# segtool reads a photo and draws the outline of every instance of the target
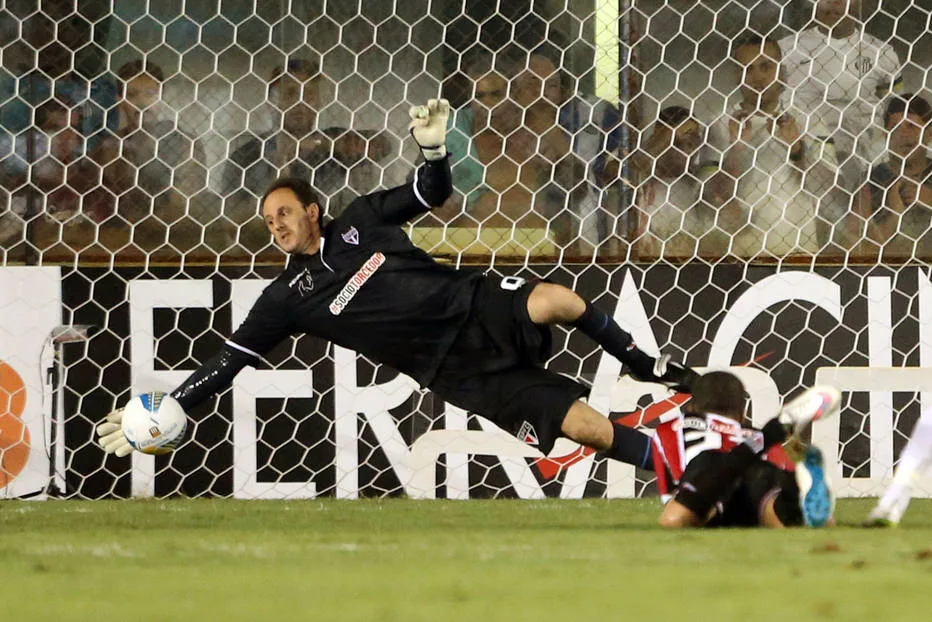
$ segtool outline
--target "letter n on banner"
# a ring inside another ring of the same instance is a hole
[[[1,267],[0,272],[0,326],[2,330],[0,341],[0,499],[34,494],[44,489],[48,482],[49,464],[44,439],[50,438],[47,429],[50,420],[43,411],[44,369],[39,369],[43,347],[53,329],[61,323],[61,275],[59,267]]]

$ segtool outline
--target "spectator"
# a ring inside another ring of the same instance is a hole
[[[33,187],[28,185],[30,162],[48,151],[48,136],[36,129],[28,129],[28,122],[24,120],[28,115],[28,109],[22,109],[10,114],[4,114],[0,131],[0,209],[0,247],[11,248],[24,240],[25,220],[35,215],[41,205],[41,196]]]
[[[336,193],[348,188],[350,170],[359,165],[367,158],[375,162],[387,156],[391,146],[386,134],[370,130],[350,130],[338,127],[317,130],[317,114],[321,104],[319,66],[310,60],[291,59],[286,64],[275,69],[269,77],[269,99],[280,113],[280,127],[259,136],[251,133],[243,134],[231,147],[230,163],[224,172],[222,185],[224,196],[234,195],[227,213],[239,224],[245,224],[248,232],[247,247],[251,250],[267,246],[270,240],[264,224],[255,220],[256,202],[270,180],[280,176],[289,176],[308,179],[331,200]]]
[[[884,255],[927,258],[932,248],[932,236],[930,232],[930,218],[932,214],[932,160],[929,156],[932,134],[932,107],[925,98],[911,94],[891,99],[884,115],[884,126],[889,135],[889,149],[886,160],[872,169],[869,181],[862,189],[859,198],[859,213],[868,219],[868,238],[882,247]]]
[[[38,131],[23,135],[22,147],[26,150],[29,139],[33,141],[32,161],[29,167],[29,184],[23,187],[20,195],[27,203],[26,213],[32,220],[32,244],[51,259],[61,259],[92,246],[96,239],[93,207],[86,197],[100,182],[99,168],[85,155],[86,141],[80,131],[82,120],[80,109],[74,102],[66,102],[52,99],[37,107],[35,117]],[[31,155],[24,154],[27,162]]]
[[[499,53],[497,68],[488,56],[474,57],[467,67],[467,72],[475,81],[475,98],[467,108],[455,112],[448,147],[453,154],[454,177],[461,198],[438,214],[456,216],[455,223],[461,226],[479,225],[484,229],[521,229],[515,233],[509,232],[500,239],[485,241],[497,252],[552,252],[553,237],[563,244],[569,241],[568,227],[557,219],[564,217],[568,190],[573,188],[569,138],[557,123],[558,103],[540,98],[536,106],[526,111],[519,102],[526,94],[517,75],[517,66],[507,54]]]
[[[703,237],[711,228],[715,216],[710,208],[700,200],[702,187],[700,159],[705,138],[706,130],[684,107],[671,106],[661,110],[649,136],[643,147],[632,157],[634,169],[645,179],[638,187],[637,202],[641,217],[637,246],[639,254],[644,257],[688,258],[700,251],[700,239],[707,247],[712,239]],[[720,249],[725,249],[724,243],[719,239]]]
[[[578,95],[566,98],[561,87],[560,74],[555,63],[547,55],[537,52],[529,56],[527,69],[518,76],[516,101],[525,108],[525,125],[538,135],[546,136],[550,133],[560,133],[544,143],[553,148],[563,146],[562,136],[570,139],[576,159],[565,163],[576,163],[580,170],[568,170],[566,165],[557,181],[567,189],[576,188],[571,202],[577,222],[572,228],[574,238],[577,231],[585,251],[603,242],[614,227],[603,198],[604,189],[617,177],[617,167],[611,171],[609,165],[620,146],[622,129],[620,113],[617,108],[608,102],[597,98]],[[563,154],[552,154],[558,162]]]
[[[457,106],[450,118],[450,129],[448,133],[447,144],[451,159],[455,195],[440,214],[449,213],[451,217],[471,212],[479,198],[488,190],[483,184],[485,177],[485,166],[480,160],[473,137],[481,130],[488,127],[491,112],[506,99],[508,92],[508,79],[500,72],[492,69],[492,56],[484,55],[471,57],[464,68],[466,84],[470,95],[463,106]],[[446,84],[449,89],[458,79],[462,74],[458,74]],[[454,96],[451,103],[460,98]]]
[[[892,46],[864,32],[861,21],[861,0],[816,0],[814,26],[778,41],[781,49],[785,51],[783,66],[795,110],[806,111],[808,118],[796,119],[810,139],[821,139],[820,133],[826,130],[833,143],[841,168],[843,185],[850,193],[860,187],[872,162],[883,150],[874,121],[882,107],[882,102],[890,93],[902,91],[901,65]],[[843,219],[849,202],[835,202],[833,211],[821,214],[828,223],[836,223]],[[823,227],[819,237],[825,242],[829,233]]]
[[[103,168],[103,177],[106,193],[96,194],[93,199],[95,219],[100,223],[100,240],[109,250],[120,250],[130,243],[139,251],[149,253],[158,250],[171,255],[192,250],[200,243],[202,225],[191,219],[190,214],[196,213],[195,204],[188,205],[193,195],[207,184],[203,150],[200,143],[175,127],[174,112],[162,101],[161,92],[164,76],[162,69],[155,64],[139,60],[125,63],[117,72],[121,94],[116,103],[116,129],[101,132],[92,155]],[[209,222],[218,216],[214,213],[199,214],[203,223]],[[223,247],[222,240],[210,240],[217,246]]]
[[[720,124],[718,135],[728,137],[722,167],[737,182],[734,198],[726,197],[718,223],[734,236],[732,251],[742,256],[752,256],[764,253],[780,256],[795,253],[816,253],[820,247],[816,234],[816,202],[810,194],[803,192],[804,173],[810,168],[810,153],[799,116],[785,108],[782,101],[783,86],[779,79],[781,50],[776,41],[753,35],[741,39],[732,46],[732,55],[737,67],[742,100]],[[825,166],[819,159],[811,164],[813,168]]]

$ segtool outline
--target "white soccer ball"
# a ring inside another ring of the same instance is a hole
[[[123,435],[134,449],[146,454],[155,455],[169,453],[179,445],[184,435],[187,423],[187,415],[179,403],[168,394],[160,392],[148,392],[132,398],[123,409],[122,426]]]

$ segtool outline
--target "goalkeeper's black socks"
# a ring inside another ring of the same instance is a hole
[[[655,363],[655,359],[638,349],[633,340],[632,336],[621,328],[614,319],[588,301],[586,301],[586,309],[578,319],[572,322],[572,326],[578,329],[597,343],[607,352],[629,367],[636,376],[644,378],[652,376]]]
[[[614,434],[612,445],[608,450],[599,453],[599,457],[606,457],[644,469],[653,470],[653,464],[651,450],[651,440],[649,436],[635,429],[625,425],[613,422]]]
[[[699,376],[691,369],[669,360],[669,356],[663,356],[659,359],[653,357],[640,350],[635,344],[631,335],[625,331],[608,315],[596,307],[590,302],[586,300],[586,308],[579,318],[570,324],[597,342],[608,353],[620,361],[629,368],[632,375],[638,380],[663,383],[677,391],[688,392],[692,383]]]

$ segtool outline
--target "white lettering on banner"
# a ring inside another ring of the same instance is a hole
[[[258,477],[259,466],[257,458],[257,400],[262,398],[313,397],[313,376],[311,370],[261,370],[246,366],[233,381],[233,415],[232,440],[234,448],[233,457],[233,493],[235,498],[252,499],[266,499],[283,498],[296,499],[317,497],[317,489],[314,482],[261,482]],[[233,328],[240,325],[263,290],[272,280],[238,279],[231,282],[231,317]]]
[[[840,431],[837,421],[820,421],[813,424],[812,441],[822,449],[826,464],[836,464],[835,480],[843,482],[837,493],[844,496],[876,495],[879,489],[892,477],[894,435],[893,430],[892,392],[920,392],[922,409],[932,407],[932,374],[928,368],[932,366],[932,284],[928,273],[916,269],[919,306],[920,367],[889,367],[892,357],[892,320],[891,299],[892,281],[887,277],[868,277],[868,331],[869,367],[831,367],[817,369],[815,382],[830,384],[842,391],[870,391],[870,412],[868,416],[871,434],[870,478],[841,478],[839,449]],[[923,496],[923,487],[918,487],[916,496]]]
[[[743,293],[728,310],[714,337],[709,356],[708,367],[716,369],[728,368],[733,364],[735,351],[746,330],[755,319],[769,308],[782,302],[797,301],[807,302],[826,311],[839,323],[843,320],[839,286],[828,279],[817,274],[801,271],[788,271],[771,275],[754,284]],[[781,402],[779,391],[774,381],[766,375],[754,378],[753,386],[746,386],[752,402],[753,425],[760,427],[777,411]],[[749,368],[735,368],[734,372],[746,383],[746,375],[752,373]]]
[[[53,329],[61,323],[61,269],[57,267],[30,267],[0,267],[0,325],[7,329],[0,343],[0,419],[4,419],[0,434],[0,456],[2,463],[0,470],[0,499],[32,495],[44,490],[49,481],[49,460],[44,439],[49,439],[50,421],[42,407],[51,405],[48,399],[42,399],[47,389],[43,384],[46,370],[52,362],[51,355],[39,361],[45,345]],[[60,471],[64,471],[64,426],[59,425],[56,458]],[[59,391],[59,424],[63,421],[62,397],[63,391]],[[61,473],[56,473],[58,488],[65,489]]]
[[[448,405],[443,412],[446,429],[423,433],[409,448],[391,411],[404,403],[418,390],[415,381],[403,375],[381,384],[358,386],[356,353],[334,345],[334,431],[336,446],[336,495],[341,498],[358,498],[360,489],[359,418],[363,416],[407,494],[412,497],[435,497],[438,484],[445,485],[448,498],[469,498],[468,455],[476,454],[497,456],[511,485],[521,498],[544,498],[543,486],[527,457],[541,458],[539,451],[523,444],[480,417],[481,431],[466,431],[466,413]],[[843,496],[875,491],[893,467],[893,412],[888,395],[894,391],[922,391],[925,406],[932,391],[932,375],[923,368],[892,368],[891,278],[865,276],[868,311],[868,367],[818,369],[815,382],[828,382],[845,391],[871,391],[871,417],[871,478],[837,480]],[[771,306],[790,301],[803,301],[820,308],[840,323],[843,314],[839,286],[825,277],[802,270],[771,275],[749,287],[728,310],[711,343],[710,368],[731,370],[743,380],[753,403],[754,423],[759,425],[778,410],[781,399],[773,379],[761,369],[733,365],[736,348],[751,323]],[[311,396],[311,376],[307,370],[246,370],[234,382],[234,495],[248,498],[313,497],[318,493],[314,482],[291,483],[257,481],[255,412],[257,397]],[[130,284],[133,372],[134,389],[172,388],[190,372],[155,372],[151,309],[161,307],[214,306],[208,281],[136,281]],[[590,404],[601,412],[631,411],[645,394],[658,399],[666,396],[663,387],[629,381],[617,383],[621,363],[603,352],[595,374]],[[657,346],[633,271],[625,272],[613,317],[627,330],[635,334],[642,349],[656,354]],[[919,270],[920,365],[932,366],[932,283]],[[592,475],[594,457],[589,455],[567,465],[561,475],[560,497],[581,497]],[[267,281],[245,279],[232,282],[234,325],[239,323]],[[817,422],[812,435],[831,464],[838,464],[839,419]],[[633,467],[609,462],[607,496],[634,496]],[[152,494],[151,457],[134,456],[134,494]],[[350,283],[357,289],[382,263],[374,256]],[[561,438],[550,455],[567,455],[577,446]],[[446,454],[446,481],[435,482],[436,460]]]
[[[382,252],[376,252],[368,259],[356,273],[352,276],[344,287],[330,304],[329,309],[332,315],[340,315],[359,290],[384,263],[386,258]]]
[[[400,482],[405,486],[411,480],[412,474],[408,462],[410,450],[402,435],[394,418],[389,411],[403,404],[417,389],[417,383],[410,377],[400,374],[390,381],[376,385],[358,386],[356,370],[356,352],[334,345],[335,375],[335,424],[337,436],[337,498],[357,498],[359,493],[358,471],[359,465],[357,452],[358,442],[357,417],[361,413],[367,421]]]
[[[130,323],[131,346],[130,350],[132,395],[155,390],[169,392],[184,381],[192,372],[183,370],[155,370],[155,342],[153,326],[153,310],[157,308],[189,308],[193,307],[214,308],[212,283],[208,280],[134,280],[129,285]],[[131,492],[133,496],[146,497],[153,496],[155,489],[155,456],[133,451],[132,456],[132,475]]]

